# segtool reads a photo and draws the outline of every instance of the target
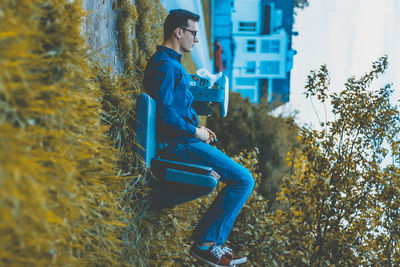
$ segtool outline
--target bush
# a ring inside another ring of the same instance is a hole
[[[335,115],[334,120],[321,123],[321,130],[301,129],[302,148],[291,152],[292,163],[295,170],[292,176],[284,182],[279,199],[286,207],[272,217],[274,231],[270,233],[270,237],[267,243],[271,250],[273,258],[280,264],[287,265],[304,266],[394,266],[400,263],[399,223],[398,223],[400,204],[398,194],[400,186],[399,152],[400,114],[397,106],[393,105],[389,98],[393,91],[390,84],[378,89],[370,88],[373,81],[387,69],[387,58],[383,57],[373,64],[373,68],[358,79],[352,77],[348,79],[343,90],[337,93],[329,93],[329,76],[326,66],[310,73],[306,87],[307,97],[316,97],[322,102],[330,101],[332,110]],[[392,162],[383,163],[386,156],[392,156]]]

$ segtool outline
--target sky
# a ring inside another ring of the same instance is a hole
[[[357,77],[370,70],[373,62],[382,56],[388,55],[389,66],[385,74],[374,84],[375,88],[380,87],[387,83],[392,83],[395,91],[391,101],[397,104],[400,94],[400,0],[309,0],[310,6],[302,10],[298,10],[295,18],[294,31],[300,32],[298,36],[293,36],[293,42],[292,46],[297,52],[294,58],[293,67],[291,74],[291,89],[290,102],[277,112],[292,114],[297,111],[297,122],[301,125],[307,125],[315,129],[319,127],[318,119],[310,102],[304,95],[304,87],[306,78],[310,71],[318,69],[320,65],[327,64],[331,79],[331,91],[338,91],[343,89],[343,85],[348,78],[353,75]],[[321,120],[325,120],[324,110],[328,111],[327,119],[331,118],[328,105],[325,110],[322,104],[315,106]]]

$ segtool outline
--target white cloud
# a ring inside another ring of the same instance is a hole
[[[303,92],[306,77],[310,70],[316,69],[322,64],[326,63],[330,71],[333,90],[341,89],[346,79],[352,75],[359,76],[370,70],[373,61],[386,54],[388,55],[390,65],[386,75],[378,82],[378,86],[388,82],[393,82],[395,87],[400,88],[400,55],[399,51],[400,39],[400,0],[333,0],[329,1],[311,0],[309,7],[302,11],[298,11],[295,21],[294,29],[299,32],[299,36],[293,38],[293,46],[298,52],[294,59],[294,66],[291,79],[291,101],[284,109],[289,110],[294,109],[299,111],[299,124],[311,124],[315,127],[319,125],[309,100],[305,99]],[[324,109],[323,105],[315,105],[318,111],[323,118]],[[397,91],[396,98],[400,95]]]

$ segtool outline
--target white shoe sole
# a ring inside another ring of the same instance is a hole
[[[247,257],[245,257],[240,259],[234,260],[232,260],[232,263],[237,264],[241,264],[247,262]]]
[[[190,254],[202,262],[207,264],[211,266],[218,267],[227,267],[225,266],[216,264],[206,260],[199,256],[195,253],[191,251]],[[230,267],[235,267],[235,265],[231,265]],[[246,260],[247,262],[247,259]]]

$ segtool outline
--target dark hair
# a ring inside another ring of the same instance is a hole
[[[171,36],[173,32],[176,28],[181,27],[186,28],[188,25],[188,20],[190,19],[198,22],[200,18],[200,16],[187,10],[181,9],[176,9],[170,11],[164,23],[164,40],[168,40]]]

